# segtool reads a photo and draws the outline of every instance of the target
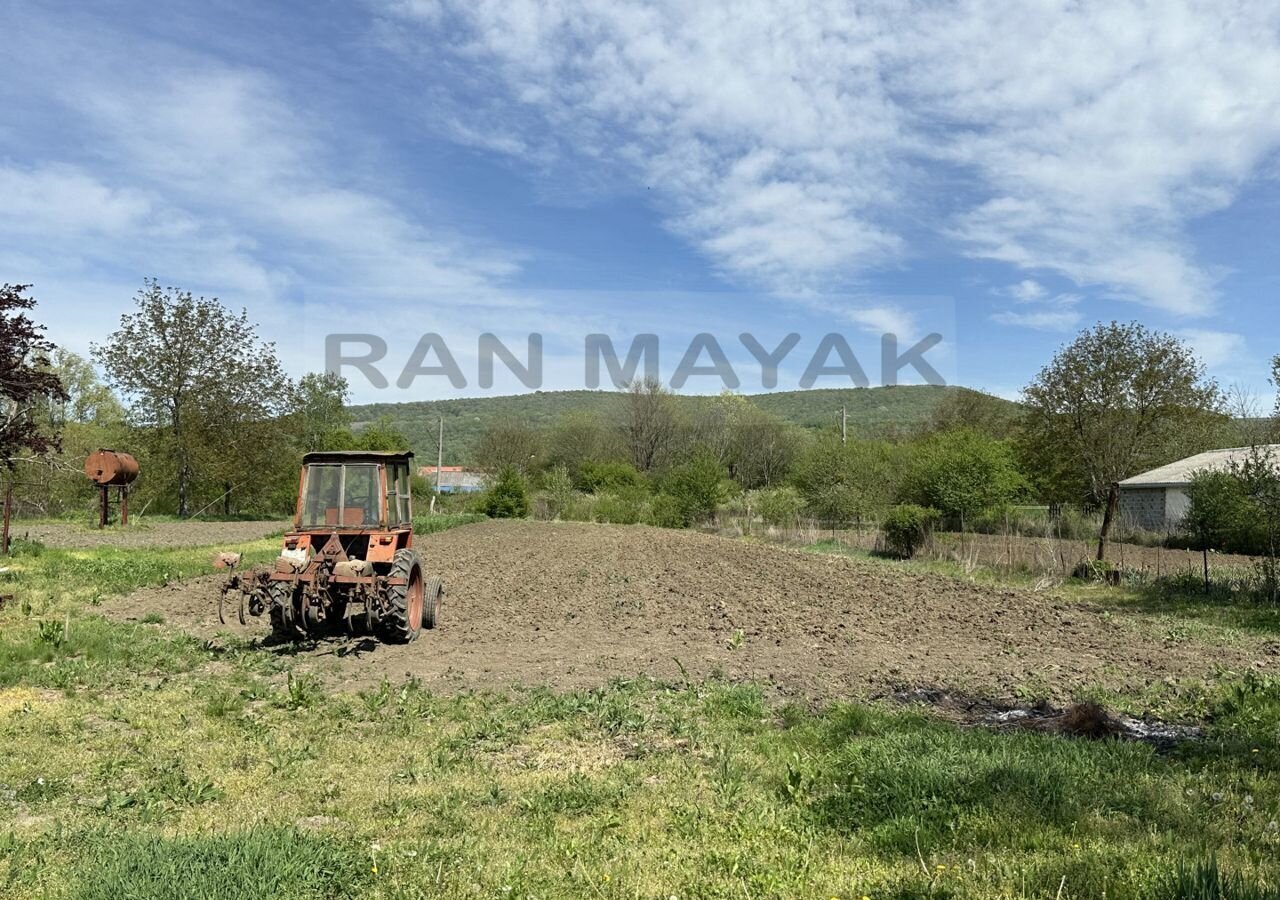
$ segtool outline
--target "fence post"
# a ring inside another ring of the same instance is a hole
[[[12,503],[13,487],[12,480],[8,480],[6,484],[5,494],[3,508],[3,532],[0,538],[0,554],[7,555],[10,547],[10,532],[12,512]]]

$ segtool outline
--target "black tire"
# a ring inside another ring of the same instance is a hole
[[[427,580],[424,592],[422,623],[422,629],[434,629],[438,622],[440,607],[444,593],[443,585],[440,577],[432,577]]]
[[[389,578],[404,580],[404,584],[388,585],[384,610],[379,622],[380,636],[389,643],[409,643],[417,637],[422,627],[425,589],[421,563],[417,553],[408,549],[402,549],[395,552]]]
[[[298,627],[294,608],[293,585],[286,582],[272,582],[267,589],[272,638],[280,642],[300,640],[304,635],[303,631]]]

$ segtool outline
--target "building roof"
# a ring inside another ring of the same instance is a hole
[[[1146,472],[1120,482],[1122,488],[1153,488],[1188,485],[1196,473],[1203,471],[1223,471],[1231,464],[1244,462],[1253,448],[1244,447],[1215,450],[1195,455]],[[1258,449],[1268,453],[1280,463],[1280,444],[1261,445]]]

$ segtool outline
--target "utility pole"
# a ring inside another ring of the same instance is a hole
[[[438,455],[435,490],[436,494],[439,495],[441,482],[441,473],[443,458],[443,416],[441,415],[439,422]]]
[[[842,405],[841,418],[841,427],[842,445],[847,444],[847,405]]]

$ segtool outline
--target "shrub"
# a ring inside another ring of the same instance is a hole
[[[542,482],[543,495],[542,499],[545,504],[547,518],[554,519],[563,517],[573,500],[575,493],[574,487],[567,468],[563,466],[557,466],[543,475]]]
[[[638,470],[629,463],[618,461],[589,461],[582,464],[579,479],[581,488],[589,492],[598,493],[613,492],[644,487],[644,478]]]
[[[671,495],[664,493],[659,493],[651,498],[645,510],[644,519],[645,523],[659,527],[674,528],[684,527],[684,522],[679,501]]]
[[[793,479],[809,513],[824,523],[833,527],[872,518],[891,504],[899,483],[903,459],[900,450],[884,441],[841,440],[840,435],[828,433],[823,435],[806,449],[796,464]]]
[[[1014,454],[1010,446],[971,429],[963,428],[930,436],[917,448],[904,488],[904,497],[913,503],[935,508],[942,514],[963,524],[984,511],[1006,507],[1027,490],[1026,481],[1018,470]]]
[[[904,504],[896,507],[886,516],[882,524],[882,530],[888,551],[902,559],[910,559],[929,538],[940,516],[937,510],[916,505]]]
[[[645,496],[642,490],[634,489],[597,494],[592,517],[596,521],[613,524],[635,524],[641,521]]]
[[[687,461],[673,468],[664,479],[664,492],[674,498],[678,506],[682,526],[687,526],[710,518],[724,498],[723,480],[726,476],[725,469],[707,448],[697,448]]]
[[[765,523],[772,526],[784,528],[794,527],[798,524],[800,516],[805,504],[804,499],[794,488],[784,487],[783,488],[767,489],[753,492],[753,503]]]
[[[524,518],[528,512],[528,494],[525,479],[513,466],[503,468],[494,484],[483,495],[482,506],[484,513],[493,518]]]

